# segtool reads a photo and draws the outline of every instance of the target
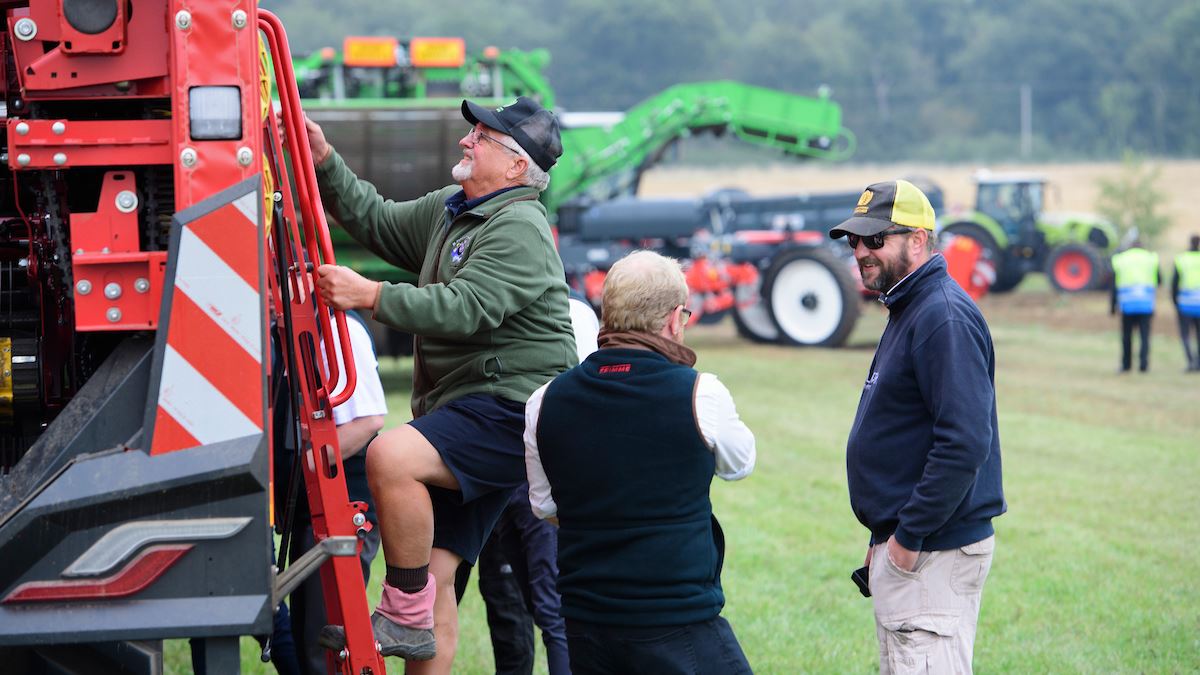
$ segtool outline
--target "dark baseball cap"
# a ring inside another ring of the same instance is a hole
[[[849,234],[868,236],[882,232],[894,226],[925,229],[934,232],[936,220],[934,210],[925,194],[913,184],[903,179],[871,184],[864,190],[850,218],[830,230],[829,235],[833,240]]]
[[[463,117],[473,125],[480,123],[512,137],[542,170],[549,171],[562,153],[559,123],[553,112],[545,109],[532,99],[522,96],[509,106],[493,109],[486,108],[470,101],[464,100],[461,108]]]

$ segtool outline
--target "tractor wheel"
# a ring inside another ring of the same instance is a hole
[[[1008,292],[1016,288],[1024,278],[1025,273],[1022,269],[1010,264],[1002,267],[998,272],[996,281],[991,288],[991,292],[998,293]]]
[[[1059,291],[1070,292],[1093,290],[1101,287],[1105,276],[1105,266],[1101,252],[1094,246],[1084,243],[1067,243],[1055,248],[1047,258],[1045,272],[1052,286]]]
[[[755,283],[738,286],[735,290],[735,304],[733,308],[733,318],[739,336],[758,343],[774,343],[779,341],[779,332],[772,320],[767,305],[762,294],[761,274]]]
[[[837,347],[845,343],[859,316],[858,294],[854,280],[847,266],[828,251],[821,248],[796,248],[781,253],[774,259],[765,276],[765,290],[763,294],[772,323],[778,331],[781,342],[791,345]]]
[[[1005,264],[1005,258],[995,240],[985,229],[973,223],[967,222],[961,222],[952,224],[944,228],[939,236],[942,238],[941,246],[944,250],[948,244],[950,237],[967,237],[975,241],[981,249],[981,257],[982,264],[990,264],[994,270],[994,280],[984,292],[1004,292],[1012,289],[1022,280],[1023,273],[1011,270],[1013,265]]]

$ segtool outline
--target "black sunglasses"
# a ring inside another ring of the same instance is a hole
[[[910,234],[914,231],[905,227],[904,229],[893,229],[866,236],[851,234],[846,234],[847,243],[851,249],[856,249],[860,241],[869,249],[873,250],[877,250],[883,247],[887,236],[899,234]]]

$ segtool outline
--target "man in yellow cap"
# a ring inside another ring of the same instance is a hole
[[[974,302],[947,273],[945,259],[935,251],[933,209],[923,192],[905,180],[868,185],[850,218],[830,231],[831,238],[846,238],[859,265],[865,287],[879,291],[890,316],[867,377],[847,444],[848,485],[852,510],[870,533],[865,569],[854,573],[862,592],[873,598],[882,673],[908,672],[918,662],[934,673],[970,673],[983,585],[990,569],[994,547],[992,519],[1005,512],[994,379],[995,359],[989,328]]]

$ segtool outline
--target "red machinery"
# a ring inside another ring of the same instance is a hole
[[[346,365],[336,359],[329,311],[309,293],[305,256],[315,264],[333,261],[282,25],[252,0],[206,3],[171,0],[6,0],[1,68],[6,120],[0,187],[0,613],[0,660],[20,672],[161,672],[161,639],[198,637],[210,672],[237,672],[239,635],[271,633],[273,607],[306,575],[320,568],[329,620],[346,625],[347,648],[329,657],[330,670],[357,674],[386,672],[373,640],[356,548],[365,506],[348,501],[331,410],[353,390],[354,375],[344,315],[335,314]],[[292,383],[300,461],[318,546],[282,573],[271,565],[271,331],[275,330]],[[287,139],[301,139],[285,154],[267,95],[264,42],[272,55]],[[331,396],[342,366],[348,386]]]

